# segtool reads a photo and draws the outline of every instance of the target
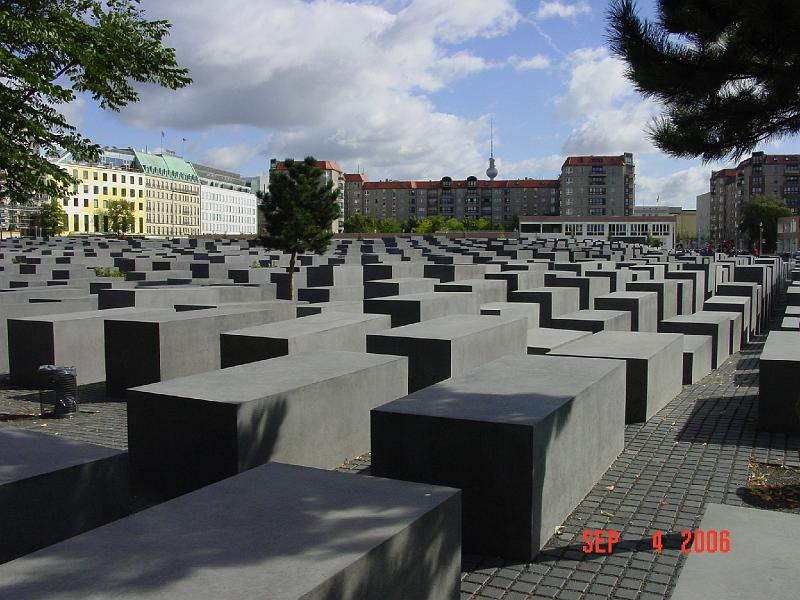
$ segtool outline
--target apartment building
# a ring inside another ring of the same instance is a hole
[[[479,180],[474,175],[460,181],[447,177],[434,181],[369,181],[362,175],[347,174],[346,178],[345,203],[349,215],[359,212],[377,219],[393,217],[402,223],[412,218],[420,220],[435,215],[462,220],[466,217],[477,219],[486,219],[497,225],[511,222],[515,217],[527,214],[558,214],[558,180],[523,179],[509,180]]]
[[[737,240],[739,236],[738,227],[741,208],[741,196],[737,194],[737,169],[731,168],[712,172],[710,180],[710,202],[709,233],[711,241]]]
[[[696,197],[697,224],[698,234],[698,239],[702,242],[708,241],[710,238],[711,199],[712,195],[711,192],[707,192]]]
[[[750,157],[742,161],[735,167],[712,172],[710,179],[710,198],[709,237],[715,241],[732,241],[739,247],[740,234],[738,227],[742,217],[743,206],[756,196],[765,196],[783,201],[795,215],[800,214],[800,155],[769,155],[762,152],[754,152]]]
[[[782,217],[778,219],[777,228],[777,252],[793,254],[800,249],[800,216]]]
[[[154,154],[133,150],[137,160],[145,176],[147,221],[147,234],[159,237],[172,237],[195,236],[200,235],[200,181],[192,165],[172,152]]]
[[[246,185],[239,174],[197,163],[191,163],[200,181],[200,234],[225,235],[255,235],[257,231],[257,199],[250,186]]]
[[[572,156],[567,158],[562,166],[560,180],[561,214],[565,216],[634,216],[635,200],[635,165],[632,153],[625,153],[619,156]]]
[[[107,212],[111,200],[120,200],[128,202],[133,206],[134,223],[131,233],[140,234],[145,233],[147,218],[146,207],[146,179],[133,154],[126,149],[106,148],[101,151],[100,160],[96,163],[88,163],[74,160],[71,153],[65,153],[54,162],[78,180],[69,191],[69,195],[60,200],[65,214],[64,233],[99,233],[108,232],[110,228]]]

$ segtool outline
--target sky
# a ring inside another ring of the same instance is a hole
[[[370,180],[484,177],[490,150],[490,123],[494,130],[494,153],[501,178],[557,178],[566,155],[635,154],[637,204],[695,206],[695,197],[707,190],[711,170],[733,165],[674,159],[657,150],[646,136],[646,126],[658,112],[656,105],[638,95],[624,76],[624,65],[607,51],[605,39],[607,2],[582,0],[183,0],[141,0],[148,18],[166,18],[173,26],[165,45],[175,48],[179,65],[190,68],[193,84],[178,91],[139,86],[140,100],[117,113],[100,110],[90,98],[80,97],[63,110],[85,135],[101,145],[156,149],[163,144],[189,160],[250,175],[267,173],[270,158],[313,156],[337,162],[346,172],[363,172]],[[800,153],[796,138],[762,147],[768,153]],[[655,0],[639,0],[640,15],[652,16]]]

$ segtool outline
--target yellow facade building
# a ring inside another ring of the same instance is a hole
[[[79,181],[69,191],[69,196],[60,200],[66,213],[63,234],[105,233],[111,230],[107,213],[111,200],[120,200],[130,203],[133,207],[134,223],[130,234],[169,237],[200,235],[200,181],[191,164],[171,153],[152,154],[127,148],[104,148],[98,163],[92,164],[75,161],[69,153],[58,159],[57,164]]]
[[[65,213],[64,234],[100,233],[109,232],[110,228],[107,213],[110,200],[121,200],[129,203],[133,206],[134,224],[129,233],[142,234],[146,231],[146,185],[144,173],[138,169],[134,161],[127,160],[125,155],[116,156],[119,152],[112,150],[104,152],[99,163],[91,164],[74,161],[68,153],[58,159],[56,164],[80,181],[69,190],[69,195],[60,200]]]

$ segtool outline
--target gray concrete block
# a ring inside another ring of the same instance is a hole
[[[454,292],[430,292],[432,293],[411,294],[382,298],[364,300],[363,306],[364,313],[379,314],[389,314],[392,319],[392,327],[396,327],[415,323],[453,314],[477,315],[479,310],[479,304],[477,299],[472,293]]]
[[[538,355],[546,354],[551,350],[573,341],[589,336],[592,332],[563,329],[541,327],[529,329],[527,336],[527,354]]]
[[[128,388],[216,369],[221,367],[219,335],[224,332],[274,322],[278,319],[279,312],[272,309],[251,310],[245,309],[219,308],[215,309],[181,312],[154,311],[106,319],[104,332],[105,338],[105,376],[107,391],[112,394],[123,395]]]
[[[364,296],[364,289],[362,284],[350,286],[330,286],[308,287],[302,287],[297,290],[297,300],[301,301],[314,303],[342,301],[354,301],[363,300]]]
[[[593,306],[594,300],[597,296],[610,293],[610,281],[606,278],[574,276],[569,277],[555,277],[551,279],[545,278],[545,284],[549,287],[574,287],[580,290],[580,309],[585,310],[589,309]]]
[[[551,326],[551,319],[556,316],[573,312],[577,312],[580,308],[580,289],[571,287],[543,287],[525,290],[518,290],[510,294],[511,302],[523,302],[540,304],[540,325],[547,327]]]
[[[800,316],[789,316],[783,318],[779,329],[782,331],[800,331]]]
[[[631,331],[657,332],[658,316],[658,296],[656,292],[619,291],[596,297],[593,308],[605,310],[622,310],[630,312],[631,324]]]
[[[426,264],[424,267],[424,277],[429,278],[437,279],[442,283],[461,280],[472,279],[482,279],[487,272],[490,272],[484,264]],[[500,272],[498,267],[494,272]]]
[[[72,440],[36,431],[5,428],[0,430],[0,513],[3,517],[0,539],[0,563],[6,562],[124,516],[129,509],[128,465],[126,453],[100,446]],[[5,597],[2,590],[4,579],[0,574],[0,597]]]
[[[678,288],[676,280],[665,280],[634,281],[626,284],[626,291],[643,291],[656,292],[658,295],[658,321],[673,317],[677,315],[677,302]]]
[[[238,600],[267,597],[279,600],[364,598],[440,600],[458,600],[460,583],[460,499],[458,490],[271,463],[154,507],[0,567],[0,596],[7,598],[39,598],[43,600],[63,600],[67,598],[137,600],[219,598]]]
[[[340,350],[354,352],[366,352],[366,335],[390,328],[392,319],[387,315],[340,313],[327,311],[318,315],[224,332],[220,336],[220,351],[222,368],[293,354],[323,350]]]
[[[584,330],[593,333],[601,331],[631,331],[631,313],[626,311],[610,310],[581,310],[576,312],[553,317],[550,322],[551,328],[560,328],[572,330]]]
[[[683,348],[683,385],[689,385],[694,384],[711,372],[712,368],[712,355],[713,337],[705,335],[684,335],[683,338],[684,343]]]
[[[527,269],[525,270],[505,270],[499,273],[486,273],[486,279],[502,280],[507,282],[507,300],[511,300],[510,296],[512,292],[521,289],[532,289],[544,286],[543,278],[544,270]]]
[[[434,291],[435,280],[428,278],[396,278],[398,279],[374,280],[364,282],[364,298],[367,299],[408,294],[432,292]]]
[[[712,368],[717,369],[730,356],[730,344],[731,326],[729,313],[710,311],[700,311],[692,315],[685,315],[677,316],[661,321],[659,328],[661,332],[682,333],[688,335],[709,335],[713,338],[712,349]]]
[[[479,304],[484,304],[490,302],[505,302],[507,299],[507,284],[502,281],[486,279],[476,279],[472,280],[460,280],[449,282],[434,284],[434,292],[461,292],[474,294]]]
[[[372,410],[372,468],[375,475],[462,488],[464,551],[530,561],[623,449],[624,391],[624,365],[618,361],[543,356],[506,357]]]
[[[797,384],[797,377],[800,370],[800,332],[790,331],[773,331],[769,333],[759,361],[759,390],[758,419],[759,429],[763,431],[794,433],[800,433],[800,388]]]
[[[761,333],[762,326],[766,324],[766,317],[763,311],[762,287],[757,284],[749,282],[728,282],[717,287],[717,294],[724,296],[736,296],[749,298],[751,303],[751,323],[754,325],[756,333]]]
[[[408,373],[408,390],[413,392],[448,378],[457,376],[469,370],[507,355],[522,355],[526,353],[527,321],[522,318],[495,318],[484,316],[452,315],[396,328],[367,336],[367,352],[407,356],[409,360]]]
[[[551,351],[550,355],[607,358],[626,360],[626,400],[625,423],[644,422],[648,420],[671,400],[680,393],[683,379],[683,341],[680,335],[643,332],[618,332],[606,331],[561,346]]]
[[[672,594],[672,600],[705,600],[709,599],[746,600],[765,597],[780,599],[796,598],[800,583],[797,567],[797,541],[800,537],[800,519],[796,515],[745,507],[709,503],[698,528],[704,532],[706,541],[713,535],[716,542],[715,548],[719,549],[719,533],[725,531],[729,534],[730,548],[728,552],[710,552],[706,543],[706,551],[690,553]]]
[[[128,436],[132,480],[137,487],[168,497],[187,492],[271,460],[330,469],[369,450],[369,409],[407,394],[407,359],[403,357],[334,351],[297,354],[189,376],[131,389],[128,393]]]
[[[708,311],[735,312],[740,313],[742,321],[741,333],[736,351],[749,342],[751,334],[754,334],[754,327],[751,321],[752,312],[750,299],[742,296],[723,296],[717,295],[710,298],[703,303],[703,310]]]
[[[148,311],[137,308],[121,308],[98,311],[82,311],[65,314],[52,314],[8,320],[9,360],[9,373],[15,385],[31,388],[37,387],[37,368],[45,363],[77,367],[77,384],[82,385],[104,381],[106,377],[104,323],[106,319],[164,311]]]
[[[514,318],[523,317],[527,319],[528,329],[539,327],[539,305],[531,303],[505,302],[494,302],[480,305],[480,314],[490,316],[500,316]]]
[[[96,298],[94,302],[85,298],[76,296],[70,299],[61,299],[56,302],[40,302],[21,304],[0,304],[0,374],[9,372],[8,351],[8,328],[7,323],[8,319],[14,319],[51,314],[60,314],[90,311],[96,308]]]
[[[684,280],[689,280],[692,285],[692,290],[691,309],[682,314],[689,314],[701,309],[704,300],[707,296],[706,294],[705,279],[702,271],[684,270],[676,270],[674,271],[668,271],[665,275],[665,279]]]

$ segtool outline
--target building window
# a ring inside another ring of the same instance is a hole
[[[587,230],[587,235],[594,236],[600,236],[605,235],[605,224],[601,223],[589,223],[586,228]]]

